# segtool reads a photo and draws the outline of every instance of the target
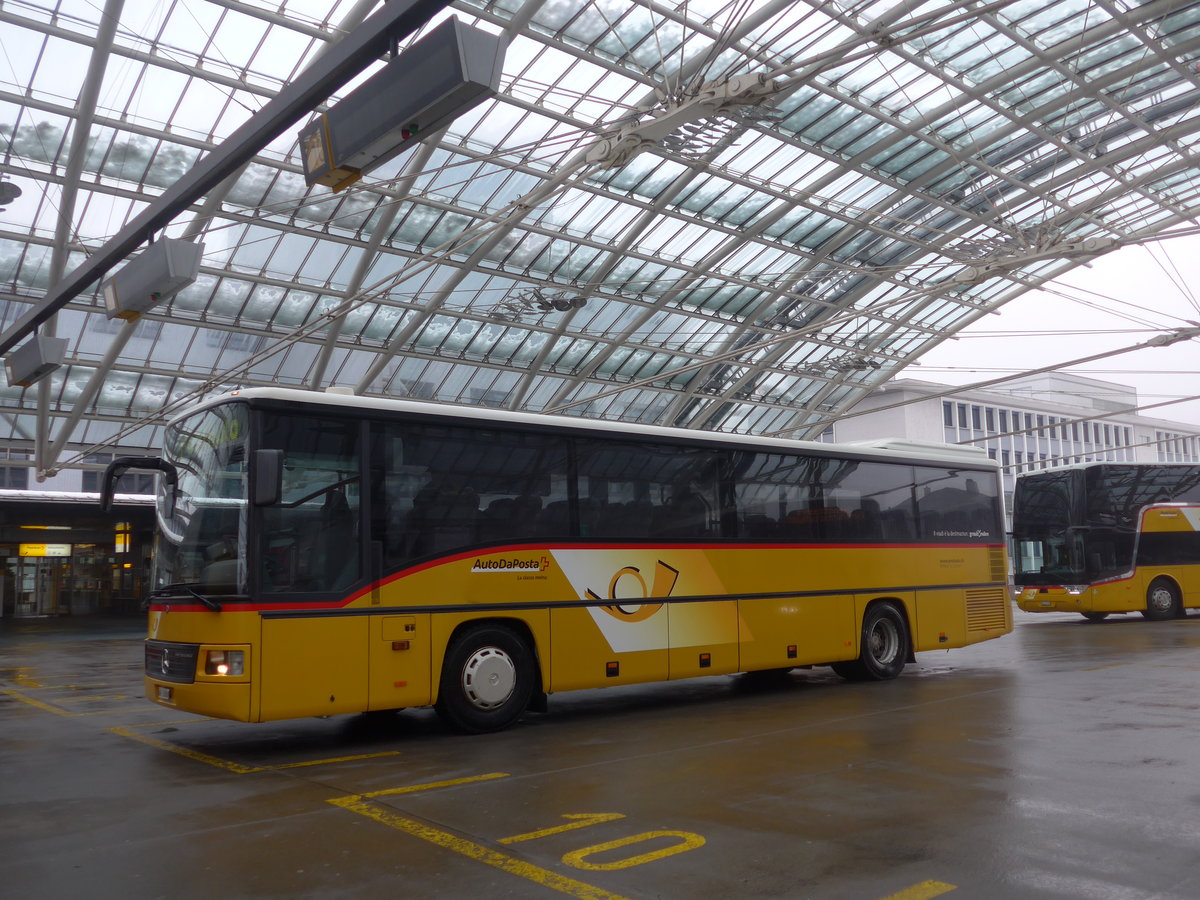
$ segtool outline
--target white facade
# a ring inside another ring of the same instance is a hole
[[[1200,462],[1200,427],[1139,415],[1136,389],[1127,386],[1074,375],[1054,373],[1010,380],[988,389],[968,389],[909,379],[894,380],[870,396],[834,425],[833,441],[856,441],[887,436],[983,447],[1004,466],[1006,489],[1010,493],[1014,476],[1022,472],[1090,461]]]

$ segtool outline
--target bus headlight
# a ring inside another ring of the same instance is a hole
[[[1064,589],[1069,595],[1076,596],[1083,594],[1087,591],[1088,585],[1063,585]]]
[[[208,650],[206,654],[204,671],[206,675],[223,676],[240,676],[244,674],[244,651],[238,650]]]

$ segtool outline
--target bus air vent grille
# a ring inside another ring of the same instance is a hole
[[[1007,581],[1007,561],[1005,551],[1001,548],[993,548],[989,550],[989,561],[992,580],[1004,582]]]
[[[967,622],[967,632],[1002,630],[1006,627],[1006,595],[1003,589],[966,590]]]

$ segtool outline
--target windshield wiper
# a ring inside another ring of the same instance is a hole
[[[195,590],[194,583],[172,583],[151,591],[148,596],[148,600],[160,599],[168,596],[172,596],[181,591],[197,599],[208,609],[219,612],[223,609],[220,603],[210,597],[204,595]]]

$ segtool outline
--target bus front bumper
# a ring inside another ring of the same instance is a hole
[[[1060,587],[1030,587],[1017,590],[1016,596],[1018,608],[1026,612],[1088,612],[1091,608],[1088,592]]]

